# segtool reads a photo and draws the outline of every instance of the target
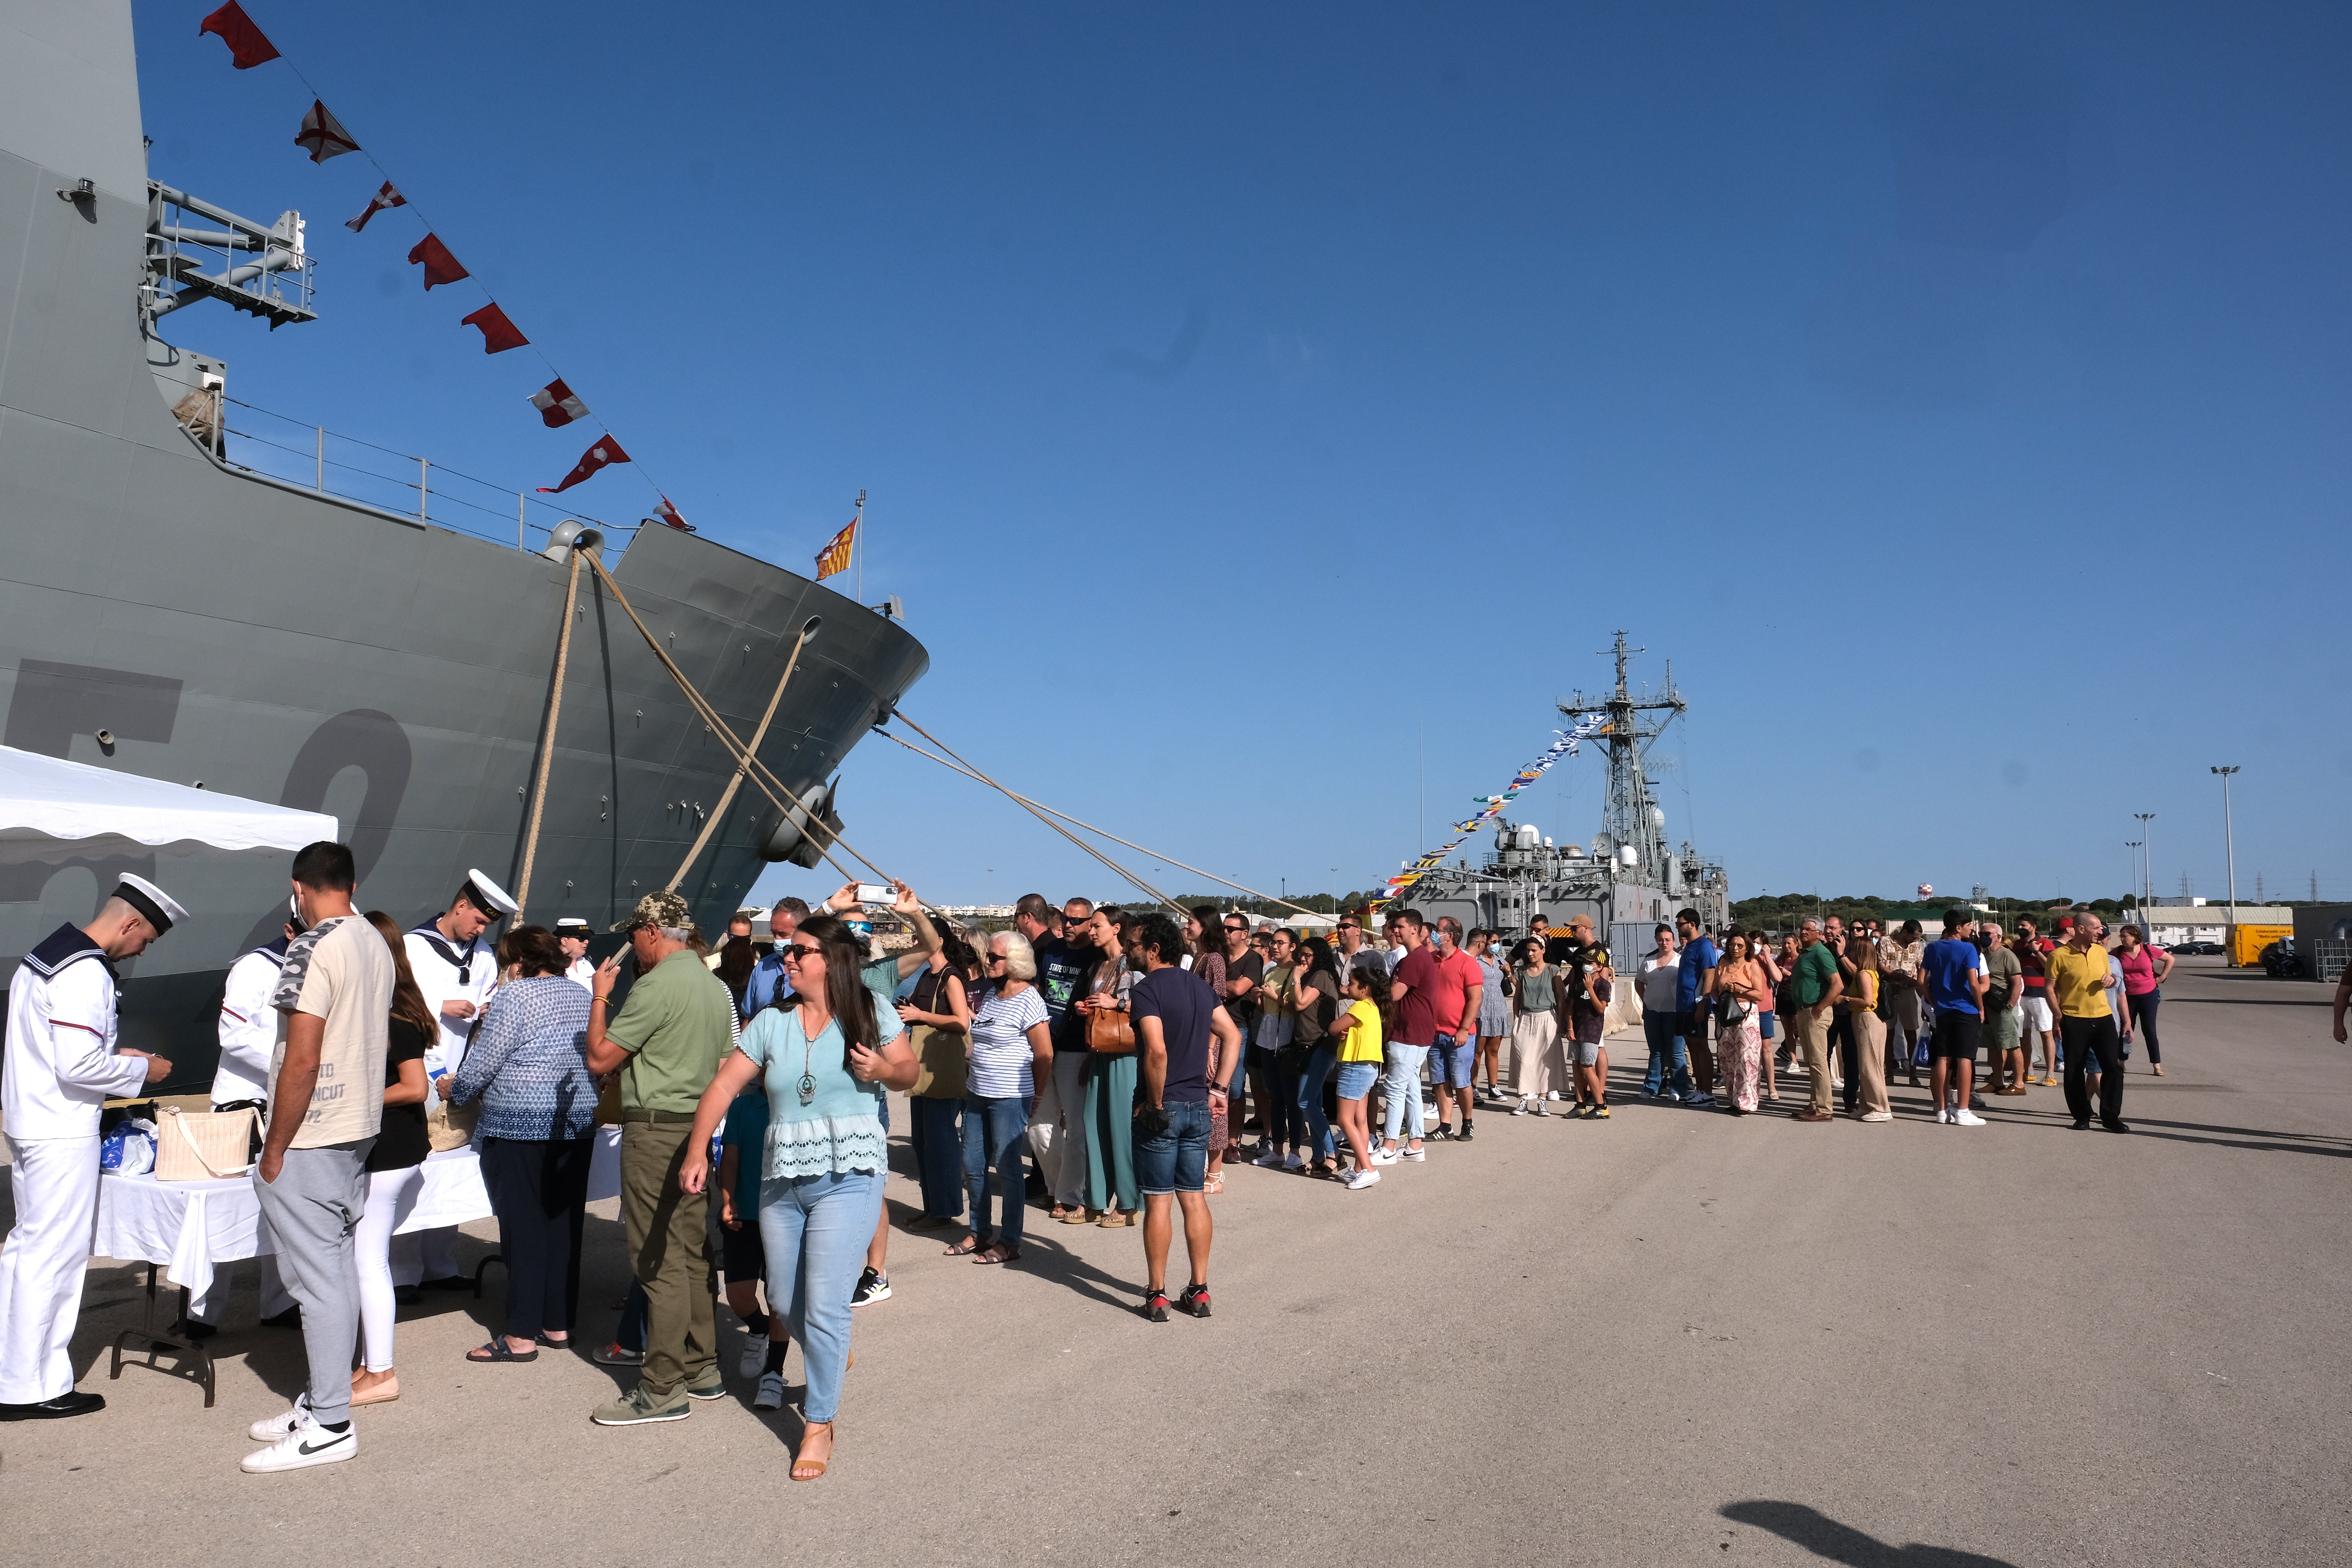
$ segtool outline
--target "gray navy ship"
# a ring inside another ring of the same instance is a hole
[[[1499,819],[1492,850],[1477,866],[1440,866],[1424,874],[1401,899],[1432,921],[1451,914],[1465,925],[1523,934],[1537,913],[1559,928],[1578,912],[1591,916],[1622,973],[1652,947],[1654,924],[1671,923],[1681,908],[1696,908],[1706,931],[1719,930],[1728,919],[1728,885],[1722,864],[1705,858],[1687,842],[1673,847],[1645,762],[1649,747],[1687,707],[1670,678],[1655,692],[1635,693],[1629,684],[1630,650],[1621,631],[1614,641],[1615,684],[1601,697],[1575,694],[1557,706],[1574,721],[1594,712],[1606,715],[1606,726],[1595,734],[1606,750],[1609,777],[1601,824],[1589,845],[1555,844],[1533,825]]]
[[[440,913],[473,866],[515,883],[550,700],[572,550],[593,549],[686,675],[740,737],[753,734],[802,628],[814,628],[758,753],[793,803],[786,809],[747,784],[680,885],[705,930],[718,931],[768,862],[816,863],[812,824],[833,823],[832,781],[848,751],[927,668],[928,654],[891,615],[653,518],[620,528],[568,519],[523,544],[497,542],[329,490],[258,472],[244,464],[226,408],[234,383],[224,351],[312,316],[301,219],[248,220],[149,176],[128,0],[0,0],[0,742],[22,750],[337,816],[358,859],[362,901],[408,923]],[[733,756],[691,710],[618,604],[583,569],[527,916],[612,921],[674,877],[733,774]],[[62,920],[82,921],[124,869],[163,879],[194,914],[152,952],[125,965],[122,1041],[172,1056],[174,1089],[210,1081],[215,1004],[227,964],[274,930],[286,895],[285,855],[196,859],[65,857],[0,865],[0,977]]]

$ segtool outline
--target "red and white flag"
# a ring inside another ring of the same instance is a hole
[[[338,155],[359,150],[359,144],[320,100],[315,100],[312,108],[305,114],[300,131],[295,140],[297,144],[307,149],[314,164]]]
[[[608,434],[587,450],[572,471],[555,487],[539,487],[539,493],[559,493],[588,479],[605,466],[631,462],[631,458]]]
[[[231,50],[233,66],[241,70],[278,58],[280,54],[235,0],[231,0],[201,21],[200,35],[216,34]]]
[[[573,394],[560,376],[530,395],[529,400],[540,412],[544,424],[549,427],[558,427],[588,416],[589,411],[583,402]]]
[[[530,342],[513,324],[499,306],[494,302],[461,318],[461,323],[477,326],[484,335],[486,354],[493,354],[526,345]]]
[[[686,521],[666,495],[662,495],[656,510],[657,518],[669,527],[689,532],[696,531],[691,524]]]
[[[424,270],[424,287],[428,291],[437,284],[446,284],[469,277],[469,273],[454,257],[435,235],[429,233],[408,254],[409,264],[422,264]]]
[[[371,218],[378,212],[394,207],[407,205],[405,199],[388,180],[362,213],[352,219],[346,221],[346,226],[355,233],[362,231]]]

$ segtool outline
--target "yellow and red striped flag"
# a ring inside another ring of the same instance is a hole
[[[816,576],[819,581],[847,569],[851,563],[857,522],[854,520],[833,537],[816,557]]]

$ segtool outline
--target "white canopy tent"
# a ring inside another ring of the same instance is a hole
[[[341,837],[336,817],[0,746],[0,865],[160,852],[174,856],[211,851],[296,850],[310,843]]]

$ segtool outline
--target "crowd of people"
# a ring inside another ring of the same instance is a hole
[[[2170,957],[2127,927],[2111,948],[2095,914],[2002,927],[1955,908],[1939,940],[1827,918],[1775,939],[1680,914],[1624,978],[1584,913],[1514,936],[1402,909],[1339,916],[1328,936],[1205,905],[1183,914],[1024,896],[1003,931],[943,929],[904,883],[890,890],[911,941],[891,954],[855,921],[861,889],[774,907],[764,956],[741,916],[714,950],[675,892],[648,893],[619,927],[628,945],[592,963],[585,921],[518,925],[484,947],[516,903],[477,870],[443,914],[406,931],[380,911],[355,911],[350,849],[319,843],[297,855],[286,931],[233,969],[224,997],[215,1109],[261,1111],[255,1186],[276,1248],[263,1268],[264,1321],[302,1331],[310,1377],[289,1410],[255,1424],[248,1472],[341,1462],[357,1453],[352,1407],[399,1398],[394,1310],[425,1289],[460,1288],[452,1230],[394,1237],[394,1218],[433,1149],[477,1147],[509,1277],[499,1328],[468,1360],[516,1364],[572,1345],[579,1324],[583,1226],[597,1129],[618,1126],[621,1202],[633,1280],[617,1331],[591,1349],[599,1363],[636,1368],[635,1386],[590,1413],[604,1426],[677,1421],[724,1392],[713,1285],[748,1331],[739,1369],[761,1410],[782,1406],[789,1347],[801,1346],[805,1393],[793,1479],[826,1473],[856,1310],[889,1300],[888,1092],[904,1093],[919,1208],[904,1225],[980,1267],[1018,1266],[1031,1223],[1142,1228],[1142,1316],[1211,1315],[1212,1199],[1238,1163],[1370,1190],[1436,1142],[1472,1142],[1478,1111],[1610,1119],[1609,1032],[1640,1020],[1645,1098],[1746,1116],[1780,1100],[1784,1074],[1794,1121],[1893,1121],[1887,1082],[1927,1073],[1937,1122],[1981,1126],[1983,1099],[2061,1082],[2075,1125],[2121,1132],[2125,1065],[2136,1038],[2161,1073],[2156,1023]],[[18,1217],[0,1274],[0,1416],[84,1415],[104,1400],[72,1389],[69,1342],[97,1188],[74,1165],[106,1100],[169,1073],[169,1064],[113,1049],[111,969],[185,914],[159,889],[131,878],[88,928],[65,927],[32,955],[12,993],[5,1116],[16,1152]],[[1167,1272],[1181,1216],[1188,1279],[1171,1297]],[[215,1332],[220,1302],[197,1300],[183,1331]]]

